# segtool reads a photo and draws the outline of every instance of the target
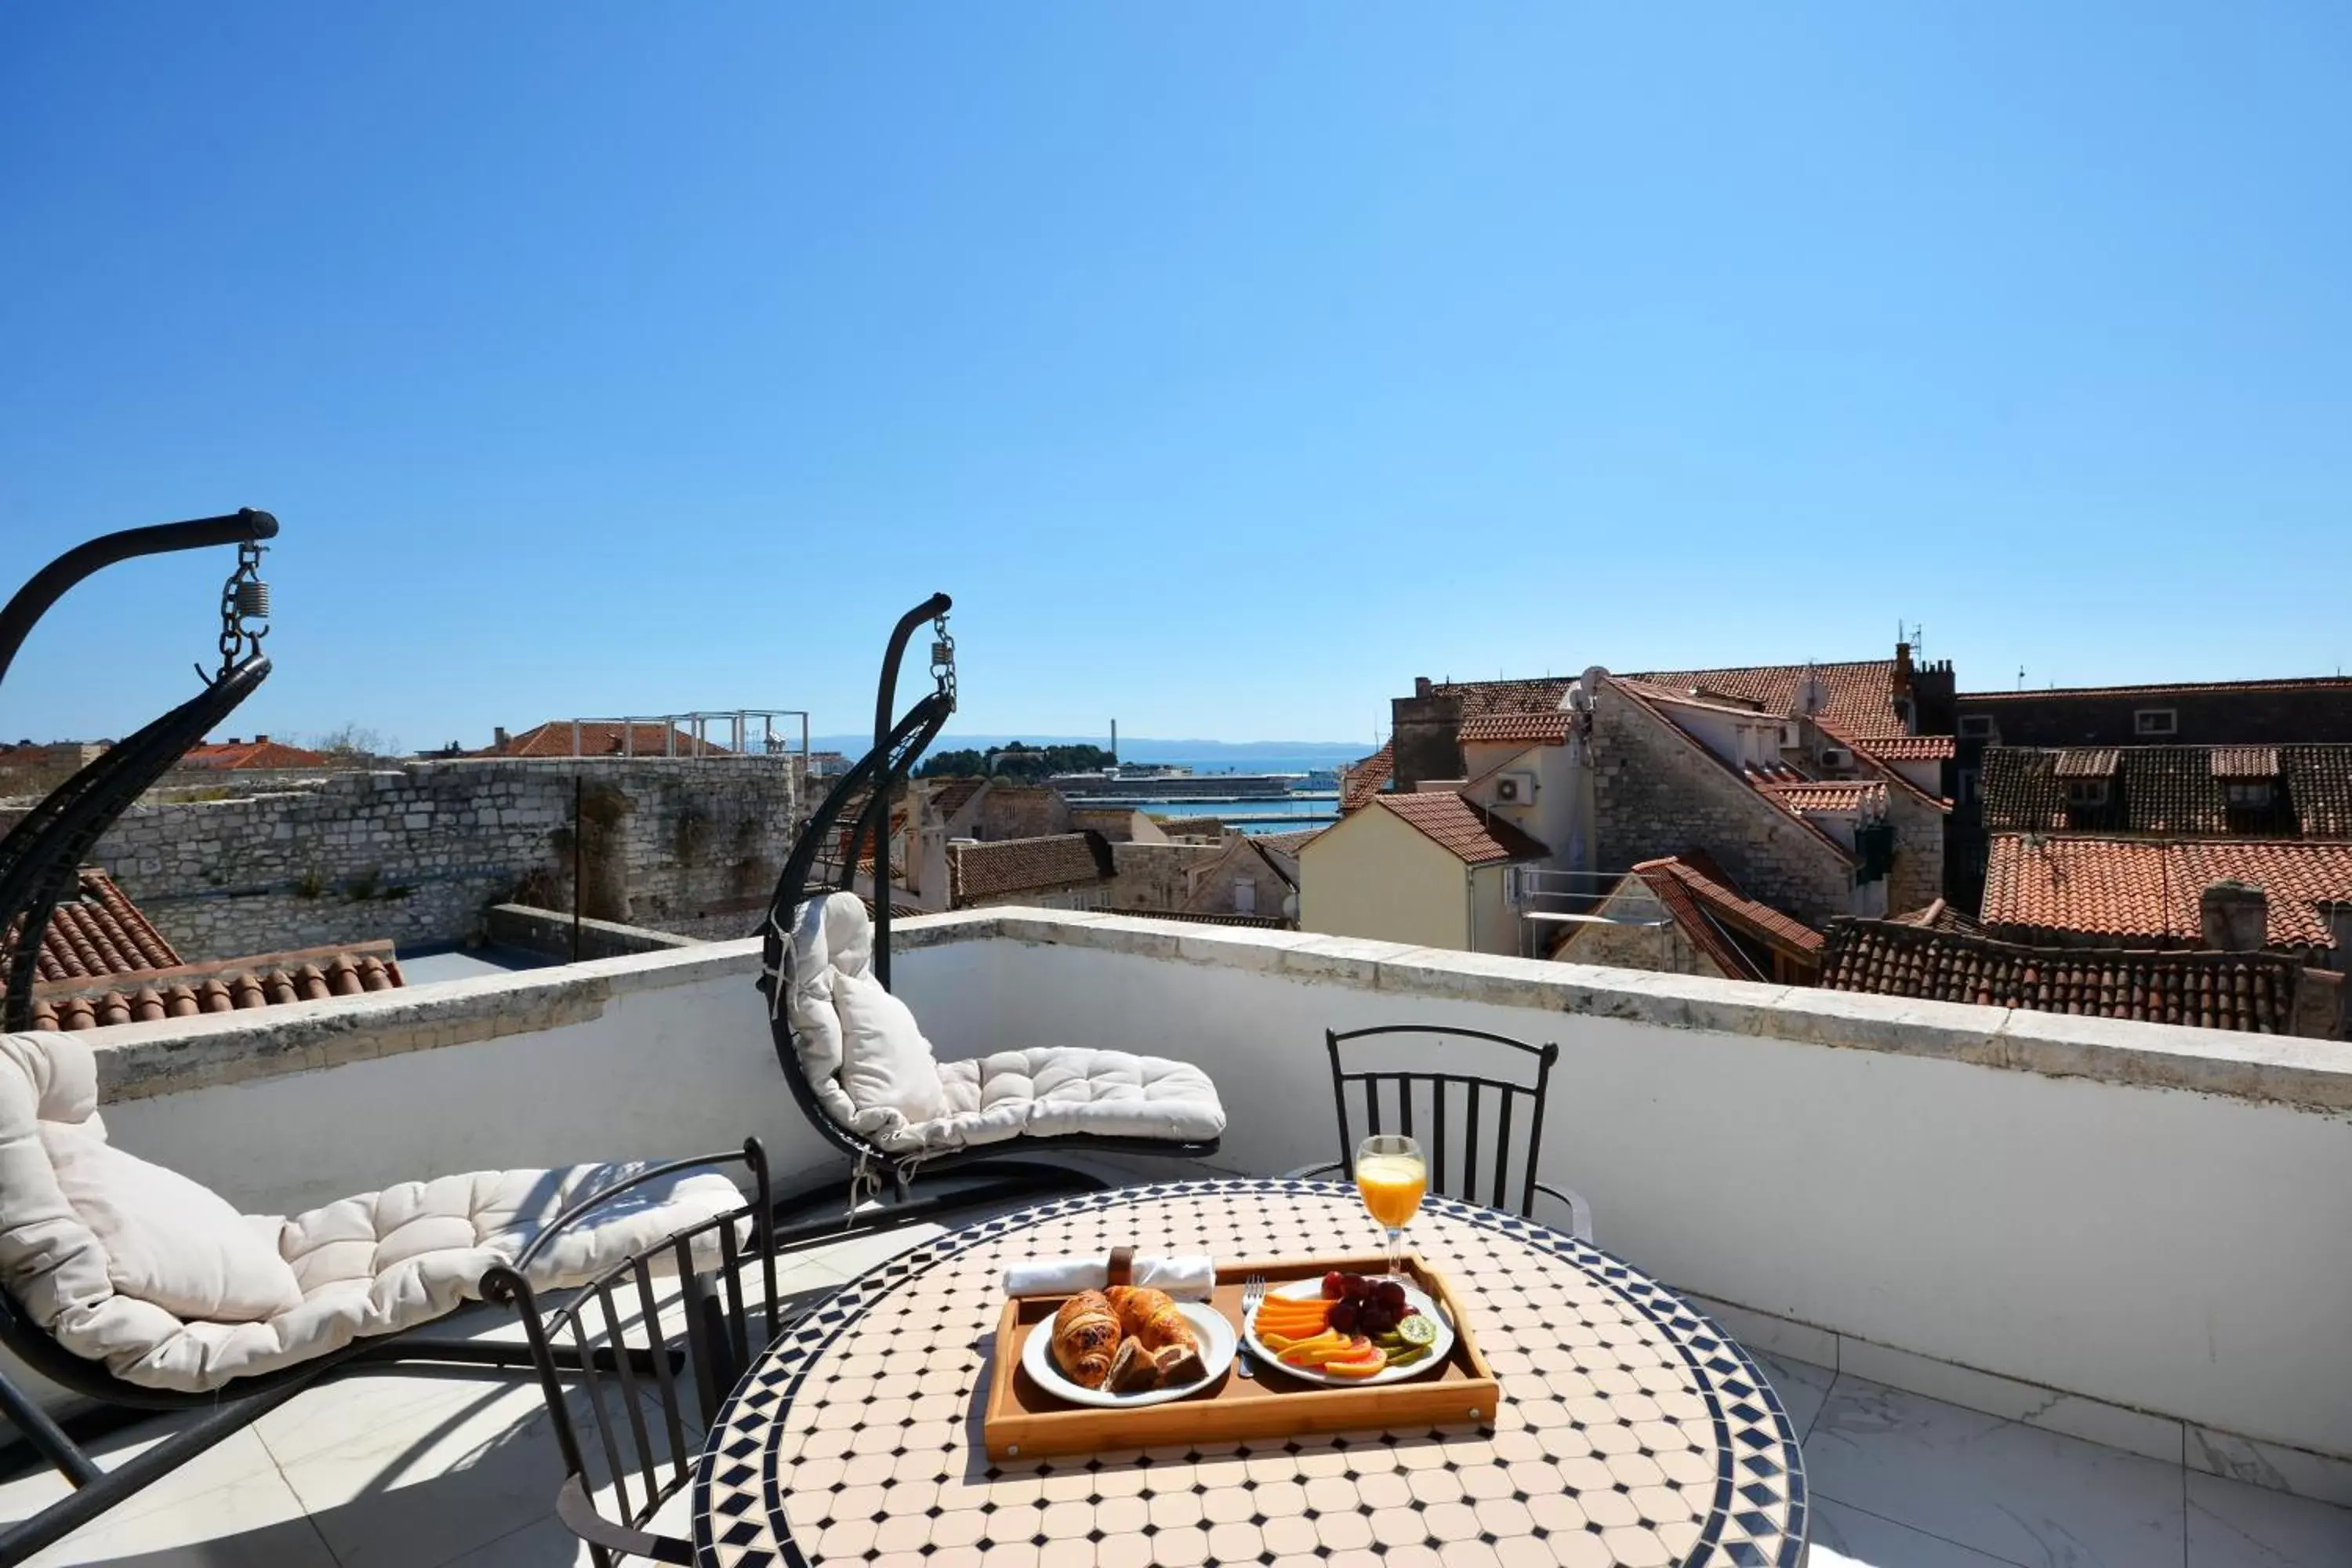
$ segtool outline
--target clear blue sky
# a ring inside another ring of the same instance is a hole
[[[887,625],[935,586],[958,596],[967,731],[1368,740],[1412,677],[1883,656],[1905,619],[1973,686],[2325,672],[2352,656],[2352,6],[2116,4],[1718,5],[425,5],[18,6],[0,9],[0,537],[8,581],[90,532],[256,504],[278,513],[277,673],[237,727],[301,733],[355,720],[417,747],[568,713],[747,704],[814,708],[820,731],[860,725]],[[116,734],[191,690],[226,553],[118,568],[54,614],[0,697],[0,736]]]

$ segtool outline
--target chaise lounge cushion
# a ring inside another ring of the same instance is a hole
[[[0,1035],[0,1280],[21,1310],[68,1352],[102,1363],[117,1377],[142,1386],[197,1393],[331,1354],[358,1339],[399,1331],[446,1314],[477,1296],[483,1272],[517,1256],[562,1209],[643,1168],[622,1163],[474,1173],[399,1184],[293,1216],[238,1216],[247,1231],[290,1274],[294,1299],[270,1298],[269,1271],[257,1254],[233,1252],[216,1227],[189,1254],[161,1234],[194,1206],[215,1222],[229,1206],[198,1185],[137,1161],[138,1171],[98,1157],[115,1213],[88,1209],[89,1144],[109,1147],[97,1106],[96,1062],[89,1047],[70,1034]],[[724,1174],[680,1173],[630,1193],[570,1227],[532,1264],[530,1282],[541,1289],[573,1286],[683,1229],[740,1206],[741,1195]],[[162,1176],[221,1205],[212,1212],[174,1188],[173,1211],[149,1214],[137,1194]],[[212,1279],[205,1268],[233,1263],[253,1275]],[[264,1304],[273,1309],[256,1318],[230,1318]]]
[[[1221,1136],[1226,1121],[1213,1084],[1202,1070],[1186,1063],[1086,1047],[1037,1047],[940,1064],[908,1009],[871,977],[872,927],[862,900],[851,893],[836,892],[804,902],[795,917],[792,984],[786,1005],[802,1070],[826,1113],[892,1154],[932,1155],[1024,1136],[1087,1135],[1174,1142],[1204,1142]]]

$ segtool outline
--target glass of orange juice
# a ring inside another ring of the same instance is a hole
[[[1370,1215],[1386,1230],[1388,1271],[1392,1276],[1402,1274],[1402,1232],[1417,1211],[1427,1188],[1427,1168],[1420,1144],[1410,1136],[1375,1135],[1361,1141],[1353,1162],[1354,1179]]]

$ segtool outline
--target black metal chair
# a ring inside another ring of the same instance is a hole
[[[1444,1196],[1516,1212],[1534,1220],[1538,1195],[1552,1197],[1568,1210],[1567,1230],[1585,1241],[1593,1239],[1591,1208],[1580,1194],[1544,1183],[1538,1174],[1549,1077],[1559,1052],[1556,1042],[1538,1046],[1486,1031],[1433,1025],[1390,1025],[1327,1033],[1341,1153],[1339,1160],[1288,1173],[1297,1178],[1337,1173],[1352,1182],[1354,1152],[1361,1137],[1392,1132],[1419,1140],[1428,1166],[1430,1190]],[[1513,1065],[1532,1065],[1531,1082],[1417,1068],[1349,1065],[1368,1051],[1342,1049],[1355,1042],[1407,1035],[1428,1037],[1439,1060],[1448,1052],[1447,1041],[1476,1041],[1503,1049]],[[1360,1127],[1351,1110],[1351,1097],[1361,1108]]]
[[[754,1195],[744,1206],[682,1230],[581,1288],[565,1304],[544,1315],[522,1273],[543,1245],[575,1215],[567,1213],[510,1267],[495,1267],[483,1279],[485,1299],[512,1305],[521,1318],[565,1472],[557,1497],[558,1516],[587,1547],[597,1568],[612,1568],[616,1553],[674,1564],[695,1562],[691,1542],[649,1529],[656,1515],[692,1480],[705,1436],[736,1383],[785,1326],[779,1289],[768,1173],[762,1148],[754,1138],[741,1152],[673,1163],[614,1190],[688,1167],[742,1159],[751,1173]],[[655,1269],[664,1264],[680,1283],[678,1342],[665,1329]],[[593,1471],[566,1380],[577,1374],[597,1466]],[[742,1273],[753,1259],[760,1264],[755,1290],[747,1290]],[[598,1505],[608,1495],[620,1518],[610,1518]]]
[[[820,1136],[852,1161],[854,1188],[887,1174],[901,1210],[909,1210],[908,1189],[916,1167],[929,1174],[982,1166],[993,1185],[958,1195],[958,1203],[983,1202],[1045,1188],[1099,1188],[1100,1181],[1066,1166],[1026,1158],[1053,1150],[1197,1160],[1217,1152],[1219,1139],[1179,1141],[1082,1134],[1038,1136],[915,1157],[891,1153],[827,1111],[801,1067],[786,1002],[796,916],[803,902],[835,889],[855,891],[857,865],[868,857],[876,869],[872,902],[874,976],[887,990],[890,984],[891,930],[887,839],[891,801],[956,707],[955,645],[945,626],[952,600],[938,593],[899,618],[887,645],[877,691],[874,746],[835,784],[802,829],[772,897],[763,930],[763,973],[758,984],[768,997],[773,1046],[795,1103]],[[927,620],[935,627],[930,661],[935,688],[892,721],[899,669],[911,636]],[[840,819],[853,805],[860,807],[845,840]],[[788,1205],[806,1201],[825,1189],[818,1186],[784,1200]]]

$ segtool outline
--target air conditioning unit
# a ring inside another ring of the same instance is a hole
[[[1536,792],[1536,778],[1532,772],[1520,771],[1505,773],[1496,778],[1494,801],[1499,805],[1528,805],[1533,803]]]
[[[1826,768],[1843,768],[1853,765],[1853,754],[1850,750],[1839,747],[1824,747],[1820,754],[1821,764]]]
[[[1801,746],[1801,733],[1800,726],[1792,721],[1780,725],[1780,744],[1783,750],[1792,750]]]

